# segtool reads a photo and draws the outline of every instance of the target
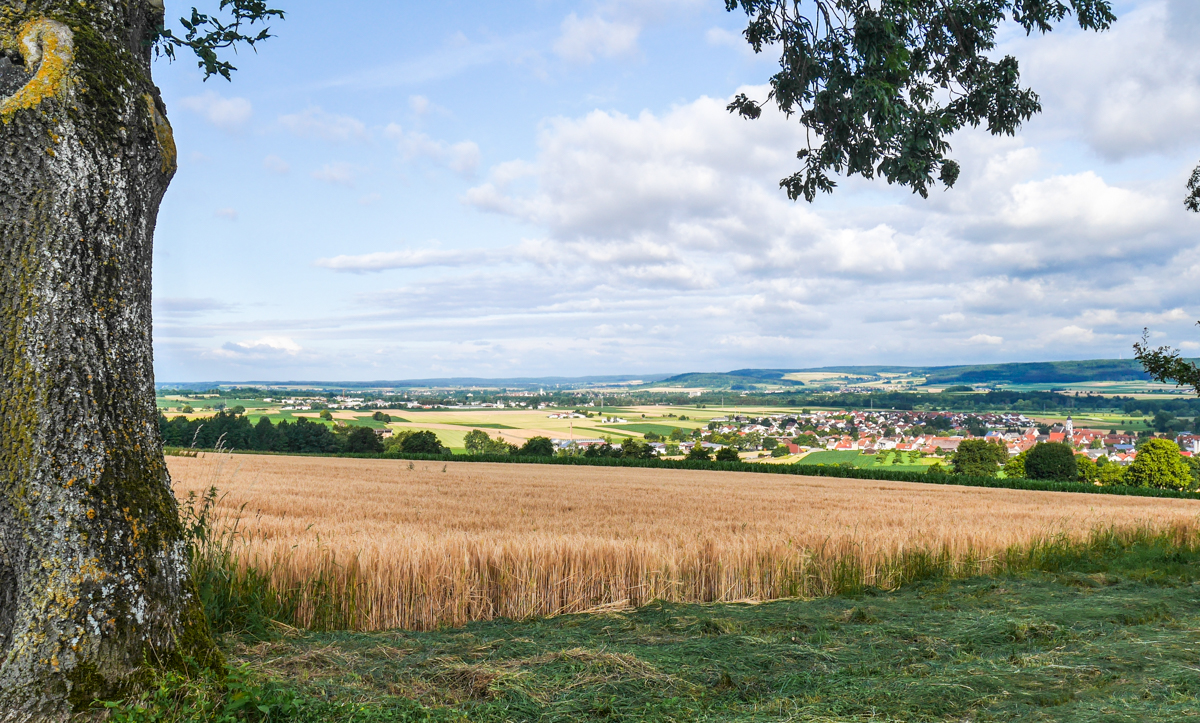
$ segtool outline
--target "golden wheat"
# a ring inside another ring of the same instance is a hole
[[[204,454],[197,458],[167,458],[178,496],[216,486],[224,495],[218,507],[218,523],[239,526],[238,564],[268,573],[273,589],[299,600],[295,618],[302,625],[332,625],[371,630],[400,627],[422,629],[502,616],[516,618],[640,604],[656,599],[697,602],[826,595],[853,583],[892,588],[924,565],[955,575],[986,571],[1005,550],[1060,536],[1078,540],[1097,528],[1196,526],[1200,502],[726,472]],[[317,608],[333,599],[338,609],[335,622]]]

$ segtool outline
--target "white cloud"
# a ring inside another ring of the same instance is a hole
[[[312,178],[334,185],[339,185],[352,188],[355,184],[357,169],[351,164],[343,162],[334,162],[326,164],[321,168],[311,173]]]
[[[252,117],[253,109],[250,101],[241,97],[223,98],[214,91],[209,91],[201,95],[183,98],[180,102],[182,106],[202,116],[211,124],[227,132],[236,132],[242,130]]]
[[[1040,94],[1044,103],[1043,122],[1078,136],[1079,130],[1095,150],[1108,159],[1120,159],[1151,152],[1163,154],[1200,140],[1200,57],[1194,51],[1195,31],[1200,31],[1195,0],[1163,0],[1141,3],[1121,13],[1111,30],[1101,33],[1074,32],[1065,28],[1045,36],[1036,35],[1015,41],[1017,55],[1022,58],[1023,78]]]
[[[419,95],[414,95],[409,97],[409,105],[413,112],[419,116],[424,115],[429,112],[431,105],[427,97]]]
[[[560,35],[553,45],[555,53],[565,60],[577,63],[592,63],[597,56],[609,58],[628,55],[636,51],[638,37],[642,28],[637,24],[615,21],[608,21],[597,15],[582,19],[572,12],[563,21]]]
[[[290,172],[291,167],[285,160],[275,155],[268,155],[263,162],[264,167],[271,171],[282,175]]]
[[[318,138],[335,143],[362,142],[369,140],[369,133],[364,123],[350,116],[328,113],[319,107],[310,107],[301,113],[279,116],[279,123],[294,134],[303,138]]]
[[[466,178],[474,177],[481,159],[481,153],[477,144],[472,141],[463,141],[452,144],[436,140],[421,132],[404,130],[402,126],[393,123],[384,128],[384,136],[397,143],[397,148],[405,159],[425,158],[445,167]]]
[[[460,251],[433,249],[406,249],[392,252],[378,252],[361,255],[342,255],[330,258],[323,258],[316,261],[314,265],[332,270],[342,272],[363,273],[405,268],[417,268],[433,266],[457,266],[483,263],[488,254],[476,251]]]
[[[289,337],[277,336],[268,336],[256,340],[239,342],[227,342],[214,352],[218,357],[232,358],[267,359],[283,356],[295,356],[302,351],[302,347]]]
[[[993,345],[998,345],[1002,344],[1004,340],[1002,337],[984,334],[977,334],[967,339],[968,343],[974,344]]]
[[[221,218],[233,221],[238,219],[239,215],[236,209],[230,208],[220,208],[213,213],[215,217]]]

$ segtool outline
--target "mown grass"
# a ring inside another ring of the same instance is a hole
[[[500,620],[432,632],[316,633],[271,626],[257,634],[226,635],[225,643],[237,672],[229,713],[220,706],[200,712],[187,701],[214,700],[215,681],[170,681],[115,709],[127,721],[269,720],[274,721],[919,721],[1171,721],[1200,719],[1200,671],[1195,658],[1200,638],[1200,549],[1194,540],[1168,533],[1101,531],[1084,543],[1046,542],[1009,552],[1005,574],[955,581],[928,574],[892,592],[863,587],[819,600],[790,600],[761,604],[688,605],[653,603],[631,612],[598,612],[516,622]]]

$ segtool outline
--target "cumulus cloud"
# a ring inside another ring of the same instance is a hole
[[[201,95],[183,98],[180,102],[183,107],[200,115],[210,124],[227,132],[236,132],[242,130],[252,117],[253,109],[250,101],[241,97],[225,98],[214,91],[209,91]]]
[[[384,136],[397,144],[397,148],[405,159],[425,158],[445,167],[462,176],[469,178],[475,175],[481,160],[481,154],[478,145],[472,141],[463,141],[452,143],[435,140],[423,133],[416,131],[407,131],[400,125],[393,123],[384,128]]]
[[[1077,133],[1080,128],[1093,149],[1108,159],[1117,160],[1148,152],[1168,152],[1200,140],[1200,57],[1194,51],[1195,32],[1200,32],[1197,4],[1191,0],[1157,0],[1130,8],[1109,31],[1103,33],[1059,32],[1015,40],[1010,48],[1022,58],[1024,75],[1043,98],[1045,124]]]
[[[351,164],[344,162],[332,162],[311,173],[312,178],[334,185],[339,185],[352,188],[355,184],[357,169]]]
[[[328,113],[319,107],[311,107],[299,113],[279,116],[279,124],[294,134],[303,138],[316,138],[335,143],[362,142],[369,140],[369,133],[366,125],[357,119],[346,115]]]
[[[290,165],[283,159],[275,155],[268,155],[263,162],[264,167],[271,171],[282,175],[290,172]]]
[[[571,62],[582,63],[592,63],[597,56],[609,58],[630,54],[636,50],[637,42],[641,29],[638,24],[606,20],[597,15],[580,19],[575,13],[571,13],[564,20],[561,27],[561,34],[554,44],[554,51],[560,57]]]
[[[216,355],[220,357],[243,359],[268,359],[289,356],[294,357],[302,351],[302,347],[291,338],[280,336],[267,336],[260,339],[240,342],[228,342],[224,344],[216,351]]]

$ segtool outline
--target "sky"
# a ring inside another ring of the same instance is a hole
[[[290,380],[358,381],[458,376],[490,377],[640,374],[837,365],[932,365],[1125,357],[1146,326],[1155,341],[1200,357],[1200,216],[1184,210],[1185,182],[1200,158],[1200,4],[1192,0],[1116,0],[1119,21],[1106,33],[1083,33],[1068,21],[1046,37],[1003,27],[998,52],[1018,58],[1023,80],[1040,93],[1044,110],[1011,138],[969,128],[950,139],[963,174],[953,189],[936,188],[927,200],[885,182],[850,178],[813,203],[790,201],[777,182],[797,170],[805,129],[775,112],[750,122],[724,110],[738,92],[762,99],[778,57],[754,54],[740,35],[746,19],[717,0],[546,0],[406,2],[274,0],[288,14],[257,52],[241,50],[233,81],[207,80],[187,57],[154,65],[179,148],[179,169],[160,209],[154,269],[156,375],[159,382]],[[191,7],[167,0],[170,17]]]

